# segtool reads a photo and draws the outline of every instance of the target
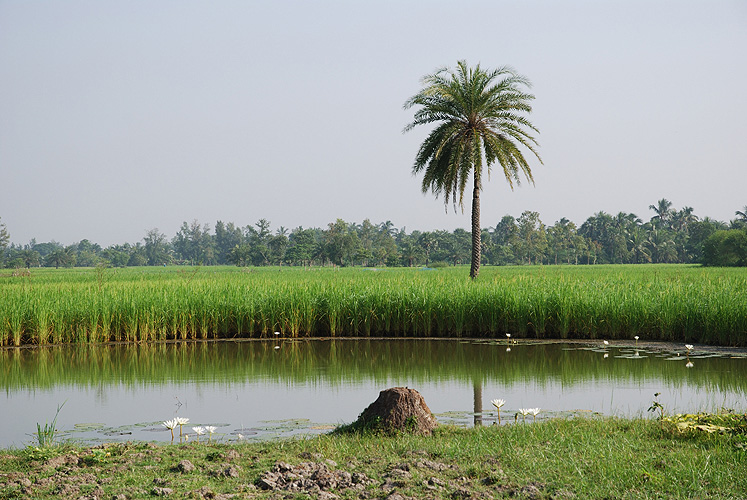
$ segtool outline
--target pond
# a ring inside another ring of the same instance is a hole
[[[161,422],[176,417],[190,418],[183,431],[193,434],[192,426],[215,425],[214,440],[267,439],[327,432],[339,424],[352,422],[386,388],[404,385],[418,390],[440,422],[460,425],[491,424],[497,419],[489,400],[499,398],[507,402],[501,410],[502,422],[513,423],[519,408],[541,407],[538,419],[587,415],[645,416],[657,393],[667,412],[713,411],[723,407],[744,411],[747,392],[747,355],[742,351],[696,346],[689,354],[683,345],[616,343],[521,342],[468,340],[386,340],[382,339],[282,340],[269,341],[236,341],[70,346],[0,350],[0,382],[3,392],[0,398],[0,447],[20,447],[35,443],[36,425],[51,422],[61,404],[57,425],[62,438],[89,443],[138,440],[170,442],[171,435]]]

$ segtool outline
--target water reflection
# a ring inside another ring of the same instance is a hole
[[[482,425],[482,414],[483,410],[482,403],[482,380],[473,380],[473,410],[474,416],[473,425],[478,426]]]
[[[176,417],[189,417],[195,426],[216,426],[216,439],[238,439],[239,433],[247,438],[324,431],[337,424],[351,421],[386,388],[399,385],[419,389],[440,421],[474,425],[497,421],[497,414],[483,407],[484,399],[504,398],[507,416],[517,415],[519,408],[543,407],[538,419],[576,411],[627,415],[644,414],[654,392],[662,392],[666,408],[692,411],[723,406],[743,406],[747,383],[743,375],[747,361],[740,352],[732,356],[691,349],[683,357],[675,350],[640,344],[626,346],[515,342],[515,338],[498,341],[410,340],[334,340],[294,341],[280,338],[269,341],[163,343],[159,344],[54,347],[34,349],[0,349],[0,387],[5,391],[0,403],[0,419],[7,424],[0,428],[0,446],[25,444],[36,423],[50,420],[57,405],[69,400],[59,418],[60,428],[71,430],[74,437],[112,439],[152,439],[168,441],[169,435],[161,422]]]

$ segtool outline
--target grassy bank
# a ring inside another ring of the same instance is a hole
[[[647,339],[740,346],[747,344],[747,270],[654,265],[650,266],[574,266],[485,268],[477,281],[470,281],[464,268],[431,270],[403,269],[312,269],[164,268],[63,270],[33,269],[28,276],[0,275],[0,345],[220,338],[254,338],[271,336],[277,330],[287,337],[328,336],[502,337],[505,333],[528,338],[588,338],[631,339],[635,334]]]
[[[0,498],[140,498],[165,494],[180,498],[336,498],[388,498],[455,498],[647,499],[692,498],[733,499],[747,496],[747,441],[743,433],[711,433],[693,429],[682,432],[672,423],[655,420],[594,419],[552,420],[535,424],[516,424],[469,429],[440,428],[431,437],[364,435],[326,435],[313,439],[263,443],[217,444],[192,442],[161,446],[144,443],[131,443],[88,448],[64,446],[40,449],[4,450],[0,454]],[[733,422],[745,421],[743,416],[731,418]]]

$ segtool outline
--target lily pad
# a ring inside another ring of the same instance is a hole
[[[75,423],[74,426],[74,432],[91,432],[100,430],[106,427],[106,425],[102,423]]]
[[[267,425],[260,430],[274,432],[289,432],[295,430],[304,429],[309,427],[310,423],[310,419],[289,419],[285,420],[262,421],[269,425]]]
[[[158,426],[162,426],[162,421],[156,421],[154,422],[147,422],[132,424],[133,427],[141,428],[146,427]]]
[[[104,435],[109,436],[114,436],[131,435],[133,431],[117,430],[109,430],[111,431],[107,431],[103,432]]]
[[[253,428],[235,428],[233,432],[245,433],[250,432],[257,432],[261,429]]]

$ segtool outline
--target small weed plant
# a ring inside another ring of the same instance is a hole
[[[58,406],[55,416],[51,423],[47,423],[43,426],[37,422],[37,432],[35,436],[37,438],[38,448],[44,448],[53,447],[57,433],[56,425],[59,414],[65,404],[64,402]]]
[[[659,412],[659,420],[663,421],[665,414],[665,410],[663,405],[659,402],[658,397],[662,394],[658,392],[654,394],[654,400],[651,405],[648,409],[649,412]]]

